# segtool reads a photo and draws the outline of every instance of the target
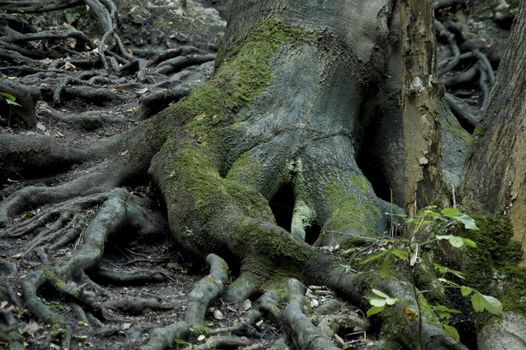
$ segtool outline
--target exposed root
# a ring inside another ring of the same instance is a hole
[[[215,349],[233,348],[250,345],[252,342],[251,340],[245,337],[231,336],[212,336],[207,339],[203,344],[197,346],[193,346],[192,349],[200,350]]]
[[[48,248],[49,251],[54,251],[68,243],[77,236],[84,227],[84,216],[78,213],[74,214],[71,212],[67,211],[62,213],[59,219],[48,228],[42,231],[33,239],[28,243],[24,255],[27,255],[37,248],[42,245],[46,245],[53,242]],[[70,221],[67,224],[66,221]]]
[[[211,254],[207,256],[207,262],[210,266],[210,271],[209,275],[200,280],[194,287],[188,297],[188,303],[187,310],[185,314],[185,322],[192,325],[196,324],[200,325],[204,322],[206,311],[209,305],[224,289],[229,276],[229,271],[228,266],[225,261],[215,254]]]
[[[106,309],[114,309],[124,313],[133,314],[138,314],[150,311],[167,310],[173,309],[175,307],[170,304],[162,302],[159,300],[152,298],[128,297],[123,298],[106,302],[102,306]]]
[[[149,221],[147,212],[140,206],[140,201],[128,192],[122,189],[115,189],[109,193],[104,204],[83,233],[84,241],[79,250],[74,253],[71,257],[58,263],[52,267],[34,272],[23,281],[23,290],[28,309],[40,319],[51,325],[55,332],[51,332],[51,337],[48,341],[55,341],[58,336],[61,346],[66,346],[70,343],[71,332],[64,317],[50,309],[38,296],[38,289],[47,282],[57,290],[77,303],[84,309],[88,309],[93,314],[103,318],[102,306],[96,300],[96,293],[91,291],[84,285],[79,285],[73,281],[85,281],[85,271],[94,268],[100,260],[104,252],[105,243],[112,234],[117,233],[122,227],[129,227],[137,232],[145,234],[156,231],[157,227]],[[86,317],[91,324],[90,319],[87,312]],[[81,315],[77,309],[76,313]]]
[[[142,270],[125,271],[113,268],[109,268],[102,266],[100,266],[92,272],[97,275],[97,276],[115,284],[138,284],[152,282],[161,282],[171,278],[168,273],[159,269],[153,270],[148,270],[140,269]]]
[[[51,0],[44,3],[38,0],[30,0],[28,1],[11,1],[3,5],[3,9],[7,11],[15,12],[28,13],[39,13],[65,9],[83,4],[81,0]]]
[[[107,125],[118,124],[122,124],[123,120],[115,117],[109,113],[105,114],[98,111],[88,111],[80,113],[67,115],[59,111],[49,108],[43,108],[42,111],[44,113],[52,119],[58,122],[68,125],[68,127],[87,131],[91,131],[99,129]]]
[[[31,178],[55,174],[75,164],[99,157],[92,152],[65,145],[54,138],[40,135],[22,135],[0,134],[0,168],[2,168],[2,173],[0,176],[0,181],[4,181],[8,178]]]
[[[256,275],[252,272],[244,271],[240,275],[234,282],[230,284],[224,296],[225,300],[229,302],[233,302],[237,303],[242,302],[250,297],[256,293],[260,288],[261,283]]]
[[[465,26],[460,23],[449,20],[442,22],[435,20],[434,23],[437,36],[447,40],[450,50],[450,57],[448,57],[438,64],[438,71],[442,81],[449,90],[460,84],[465,84],[478,83],[479,88],[482,92],[482,100],[480,104],[480,111],[484,110],[488,102],[488,98],[491,87],[495,82],[495,74],[491,64],[487,56],[480,50],[486,50],[492,46],[485,40],[475,37],[469,32]],[[461,106],[452,93],[446,93],[445,100],[463,127],[471,133],[481,118],[477,115],[481,112],[471,113]],[[460,73],[449,76],[447,75],[458,66],[461,61],[469,59],[475,62],[471,66]],[[439,7],[449,6],[457,1],[438,1]],[[478,81],[474,80],[478,76]]]
[[[145,119],[157,113],[168,106],[170,103],[174,103],[190,93],[190,90],[186,88],[173,88],[175,89],[163,90],[154,92],[145,96],[141,101],[140,109],[138,113],[138,119]]]
[[[82,32],[78,30],[72,29],[67,30],[58,30],[42,31],[35,33],[19,34],[15,34],[2,38],[3,41],[16,43],[17,42],[23,42],[43,40],[61,40],[70,38],[74,38],[78,40],[77,45],[78,48],[82,49],[86,46],[90,48],[95,48],[87,36]]]
[[[177,338],[183,340],[188,338],[191,333],[190,326],[189,324],[183,321],[182,321],[160,328],[158,328],[152,331],[148,344],[145,345],[140,348],[142,350],[160,350],[169,349],[175,342]]]
[[[123,175],[114,172],[123,170],[115,164],[95,167],[90,173],[73,180],[54,187],[44,187],[28,186],[14,193],[3,201],[0,205],[0,227],[7,224],[12,217],[29,208],[35,208],[47,203],[55,203],[73,198],[79,196],[106,192],[117,186],[121,181],[118,175]]]
[[[214,329],[209,331],[208,334],[212,335],[229,333],[237,335],[256,337],[259,333],[254,326],[256,322],[260,320],[262,316],[260,312],[254,309],[249,309],[240,321],[236,322],[233,326],[222,328]]]
[[[157,74],[166,74],[164,75],[172,74],[185,68],[195,65],[199,65],[214,60],[216,56],[215,54],[206,54],[202,55],[198,54],[192,54],[190,55],[177,57],[163,61],[154,71]]]
[[[14,316],[8,311],[0,307],[0,338],[6,341],[9,345],[9,349],[14,350],[21,350],[25,349],[22,335],[19,332],[19,325]]]
[[[82,218],[78,212],[101,203],[108,198],[108,193],[98,193],[87,197],[76,198],[57,204],[46,210],[42,210],[38,212],[33,216],[28,219],[10,227],[0,230],[0,236],[20,237],[29,233],[41,227],[54,220],[56,220],[52,225],[38,234],[32,241],[28,243],[28,248],[34,248],[47,241],[52,239],[57,236],[57,231],[61,230],[60,235],[74,226],[79,226]]]
[[[303,313],[302,309],[304,301],[304,288],[298,280],[291,279],[288,283],[289,293],[289,303],[283,313],[284,319],[296,346],[300,349],[324,350],[327,349],[339,349],[315,326],[314,326],[307,316]]]
[[[190,334],[193,325],[199,326],[203,323],[208,306],[223,290],[229,275],[228,267],[225,261],[215,254],[211,254],[206,258],[207,262],[210,266],[210,274],[197,282],[192,291],[188,296],[188,303],[187,310],[185,314],[185,321],[181,321],[152,331],[149,342],[144,346],[140,350],[162,350],[170,347],[176,339],[186,340]]]
[[[455,114],[462,125],[465,125],[468,130],[474,130],[480,119],[476,116],[469,112],[465,106],[461,106],[460,102],[452,95],[447,92],[444,96],[445,100],[448,104],[451,109]]]

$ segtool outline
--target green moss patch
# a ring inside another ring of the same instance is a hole
[[[466,276],[465,285],[471,286],[483,293],[497,297],[502,303],[505,310],[518,312],[526,316],[526,269],[518,266],[523,253],[519,243],[512,240],[512,227],[508,218],[500,217],[494,218],[480,214],[473,216],[480,230],[463,233],[476,242],[479,248],[470,250],[465,266]]]
[[[367,201],[361,200],[361,197],[350,194],[341,186],[337,184],[329,184],[325,186],[325,193],[329,203],[331,215],[325,226],[326,229],[336,231],[345,231],[352,229],[364,234],[374,236],[378,235],[376,227],[381,217],[381,212],[375,205]]]

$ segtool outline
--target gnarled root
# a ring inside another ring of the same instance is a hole
[[[158,228],[149,220],[149,214],[142,206],[140,200],[125,190],[118,188],[108,193],[107,198],[99,211],[84,231],[83,236],[84,242],[80,247],[71,257],[59,262],[52,267],[36,271],[26,278],[23,282],[23,290],[28,309],[40,319],[51,325],[54,331],[50,333],[49,341],[57,341],[63,346],[67,347],[71,337],[71,331],[64,317],[58,313],[51,311],[38,295],[38,289],[47,283],[84,309],[88,309],[90,313],[104,319],[103,306],[96,299],[97,291],[92,291],[89,284],[77,284],[84,281],[85,272],[97,266],[104,252],[105,243],[110,236],[118,232],[124,227],[128,227],[139,234],[147,234],[155,232]],[[77,309],[75,313],[82,316],[82,312]]]

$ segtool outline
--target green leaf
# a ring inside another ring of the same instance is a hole
[[[477,312],[483,312],[485,308],[485,303],[484,299],[481,294],[477,292],[477,293],[474,294],[471,299],[473,309]]]
[[[391,269],[392,263],[392,255],[387,255],[383,262],[382,263],[380,269],[380,275],[382,279],[386,279],[389,277]]]
[[[499,315],[503,313],[503,308],[501,302],[496,298],[492,296],[488,295],[482,295],[481,293],[481,295],[485,302],[484,306],[487,311],[495,315]]]
[[[376,289],[372,289],[372,292],[376,295],[384,299],[386,299],[390,298],[390,296],[384,293],[383,292]]]
[[[452,314],[459,314],[460,312],[459,310],[451,309],[444,305],[438,305],[434,307],[433,308],[440,318],[444,318],[448,319],[451,318]]]
[[[457,221],[463,224],[465,229],[472,230],[478,230],[478,228],[473,218],[466,214],[461,212],[456,208],[445,208],[441,210],[441,214]]]
[[[0,92],[0,96],[4,97],[4,99],[8,105],[21,106],[21,105],[16,102],[15,103],[16,99],[17,98],[13,95],[5,92]]]
[[[369,303],[373,306],[380,307],[384,307],[386,305],[386,301],[387,299],[374,298],[370,298],[369,301]]]
[[[447,240],[453,247],[457,248],[461,248],[464,244],[464,239],[461,237],[453,235],[436,235],[435,238],[439,240]]]
[[[371,316],[379,313],[383,311],[385,307],[385,306],[382,307],[374,306],[369,309],[368,309],[366,313],[367,317],[371,317]]]
[[[408,251],[403,249],[396,248],[391,250],[391,254],[400,259],[401,260],[408,260],[409,256],[409,252]]]
[[[460,337],[457,329],[454,327],[447,324],[442,324],[442,328],[443,328],[445,334],[449,336],[455,340],[458,341],[460,340]]]
[[[444,274],[449,273],[455,275],[455,276],[460,278],[463,279],[465,278],[463,273],[460,271],[435,263],[434,262],[434,266],[440,273]]]
[[[477,244],[472,240],[467,238],[463,238],[465,246],[472,248],[477,248]]]
[[[464,297],[466,297],[470,295],[473,291],[472,289],[466,286],[462,286],[460,287],[461,295]]]
[[[9,93],[5,92],[0,92],[0,96],[4,97],[7,100],[15,101],[16,99],[17,98],[13,95]]]
[[[392,298],[388,297],[390,298],[385,299],[386,304],[389,305],[393,305],[399,300],[396,298]]]
[[[448,207],[450,208],[445,208],[441,210],[441,214],[447,216],[451,218],[455,218],[463,214],[456,208],[454,208]]]
[[[389,253],[389,251],[387,250],[385,250],[378,253],[374,254],[363,260],[358,264],[363,265],[365,265],[370,264],[370,263],[379,259]]]
[[[453,218],[456,220],[462,223],[466,229],[471,230],[477,230],[479,229],[476,224],[475,222],[469,215],[465,214],[461,214],[460,216]]]

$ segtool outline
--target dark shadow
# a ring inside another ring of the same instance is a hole
[[[380,128],[379,122],[372,121],[365,128],[363,134],[368,136],[363,139],[356,158],[356,162],[373,187],[375,194],[380,198],[386,201],[391,202],[391,197],[390,188],[384,176],[384,170],[382,166],[382,161],[378,153],[380,151],[377,142],[376,138],[381,136],[376,133]],[[374,119],[378,121],[379,117]]]
[[[307,227],[306,231],[305,242],[310,245],[314,244],[318,238],[320,234],[321,230],[321,226],[315,222],[313,223],[312,223],[310,227]]]
[[[291,184],[287,183],[281,187],[275,195],[270,199],[269,205],[271,209],[276,220],[277,225],[281,227],[290,232],[291,223],[292,219],[295,201],[293,188]]]

